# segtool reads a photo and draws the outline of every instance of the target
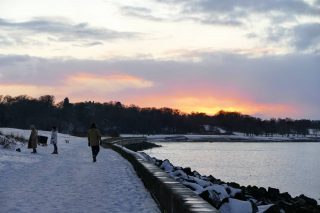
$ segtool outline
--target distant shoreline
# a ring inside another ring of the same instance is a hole
[[[239,139],[232,139],[226,138],[224,139],[205,139],[195,140],[177,141],[161,141],[147,140],[150,142],[162,142],[160,143],[181,142],[199,143],[203,142],[210,143],[220,143],[218,142],[225,143],[229,142],[232,143],[244,143],[242,142],[251,143],[320,143],[320,139],[314,140],[263,140],[259,139],[261,140]]]
[[[154,142],[152,143],[161,142],[234,142],[261,142],[270,143],[274,142],[278,143],[282,142],[287,143],[320,143],[320,137],[311,136],[301,137],[289,137],[275,136],[273,137],[255,136],[229,135],[193,135],[188,135],[120,135],[123,137],[144,137],[149,142]]]

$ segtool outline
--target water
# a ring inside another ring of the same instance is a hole
[[[255,185],[259,187],[272,187],[279,188],[281,192],[288,192],[293,196],[304,194],[320,201],[320,143],[223,143],[213,143],[199,142],[193,143],[171,142],[166,143],[157,143],[163,146],[163,147],[145,151],[146,153],[159,159],[169,159],[175,166],[190,167],[203,175],[211,175],[226,182],[236,182],[244,186],[251,185]]]

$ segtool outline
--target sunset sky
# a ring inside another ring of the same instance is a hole
[[[320,0],[145,0],[0,0],[0,95],[28,95],[34,97],[49,94],[55,96],[57,102],[68,96],[71,102],[86,101],[97,101],[102,102],[119,101],[127,105],[133,104],[143,107],[171,107],[186,112],[203,112],[214,115],[218,110],[237,111],[262,118],[281,117],[320,119]]]

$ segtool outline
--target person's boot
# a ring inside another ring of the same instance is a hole
[[[54,145],[54,151],[50,154],[58,154],[57,147],[58,146]]]
[[[33,150],[34,151],[30,152],[34,154],[37,153],[37,151],[34,147]]]

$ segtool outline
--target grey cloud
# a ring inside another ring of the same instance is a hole
[[[14,44],[14,41],[13,41],[7,37],[3,36],[0,36],[0,47],[3,46],[10,46]]]
[[[216,0],[173,0],[169,1],[157,1],[162,2],[174,4],[179,4],[183,6],[187,11],[192,12],[199,11],[197,12],[213,13],[211,12],[222,13],[235,14],[238,16],[242,16],[252,12],[263,13],[267,13],[273,11],[287,13],[293,13],[299,15],[319,15],[320,9],[313,6],[302,0],[270,0],[266,1],[246,0],[237,1],[231,0],[226,0],[222,1]]]
[[[267,40],[273,42],[278,42],[283,40],[287,38],[288,40],[291,35],[291,33],[289,29],[279,26],[272,26],[268,29],[267,36]]]
[[[259,37],[260,36],[256,33],[247,33],[246,36],[248,38],[254,38],[254,39]]]
[[[183,18],[186,20],[193,20],[197,22],[199,22],[205,24],[214,25],[231,26],[239,26],[243,25],[243,22],[239,20],[231,19],[229,17],[223,16],[202,16],[204,17],[199,17],[195,18],[191,17]]]
[[[83,47],[90,47],[94,46],[103,45],[103,42],[98,41],[94,41],[92,42],[83,42],[79,44],[74,44],[74,46]]]
[[[319,51],[320,45],[320,23],[302,23],[304,24],[299,24],[293,27],[289,28],[284,27],[275,25],[268,28],[267,33],[266,39],[268,42],[272,42],[277,43],[284,42],[299,51],[311,50],[314,51]]]
[[[150,20],[155,21],[163,21],[166,19],[159,17],[155,17],[157,16],[152,15],[152,10],[148,8],[141,7],[125,6],[123,7],[120,8],[120,9],[123,14],[127,16],[137,17],[138,18]]]
[[[86,40],[96,40],[100,41],[107,40],[134,37],[138,36],[138,34],[134,32],[121,32],[112,30],[105,28],[99,28],[90,26],[88,23],[81,23],[75,24],[66,19],[52,18],[37,18],[29,21],[15,22],[4,19],[0,19],[0,29],[5,30],[9,32],[22,32],[29,33],[29,35],[33,33],[42,34],[48,34],[57,37],[58,40],[63,41]]]
[[[310,48],[319,48],[320,40],[320,23],[310,23],[306,24],[302,24],[297,26],[293,29],[294,39],[293,41],[297,49],[302,50]]]
[[[221,14],[207,14],[200,16],[197,15],[192,13],[184,13],[183,9],[182,8],[180,12],[176,12],[175,14],[171,14],[170,16],[164,16],[160,17],[155,15],[155,10],[154,12],[152,8],[138,7],[127,6],[119,8],[124,15],[143,19],[147,20],[156,21],[178,22],[183,21],[191,21],[198,22],[204,24],[214,25],[233,26],[239,26],[243,24],[240,20],[236,20],[225,15]]]
[[[1,55],[0,53],[0,67],[12,66],[16,64],[17,63],[25,62],[29,61],[29,60],[34,57],[32,57],[25,55]]]
[[[221,24],[226,23],[226,25],[232,25],[234,26],[243,24],[248,17],[253,14],[263,14],[274,23],[280,23],[290,21],[296,21],[296,16],[306,15],[307,16],[320,16],[320,8],[310,4],[302,0],[270,0],[266,1],[246,0],[237,1],[231,0],[222,0],[224,1],[216,0],[155,0],[156,2],[164,4],[173,5],[181,7],[180,15],[186,20],[195,15],[202,17],[198,19],[201,23],[210,24]]]

